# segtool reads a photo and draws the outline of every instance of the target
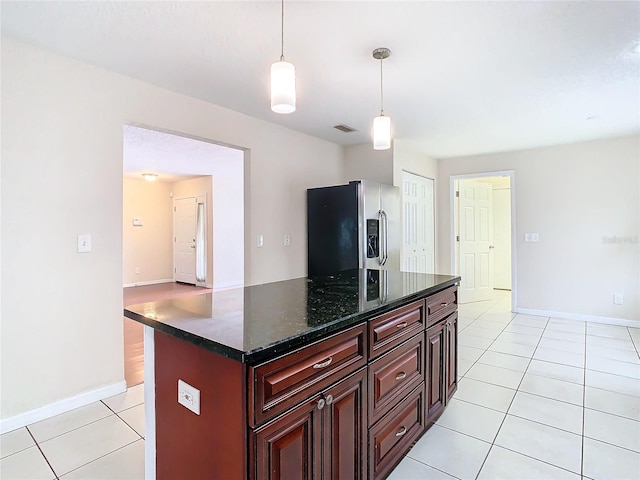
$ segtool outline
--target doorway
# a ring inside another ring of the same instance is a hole
[[[244,285],[244,171],[245,154],[243,150],[183,136],[126,124],[123,129],[123,279],[124,305],[160,300],[186,295],[209,292],[213,289],[233,288]],[[125,367],[125,378],[129,387],[143,381],[143,326],[124,317]]]
[[[515,192],[514,171],[502,171],[456,176],[451,176],[451,245],[453,274],[462,276],[459,291],[459,303],[479,302],[492,299],[501,291],[510,291],[512,309],[515,308],[516,291],[515,284],[515,210],[514,206]]]

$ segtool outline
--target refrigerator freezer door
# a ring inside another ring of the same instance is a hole
[[[384,269],[396,270],[400,269],[402,234],[401,227],[401,202],[400,191],[398,187],[386,185],[380,185],[380,208],[384,213],[383,217],[386,217],[385,228],[386,233],[385,238],[380,241],[384,243],[386,261],[384,264]]]
[[[380,184],[375,182],[365,181],[352,182],[358,185],[358,210],[359,240],[360,245],[359,254],[359,268],[376,269],[380,269],[383,258],[384,239],[382,236],[384,232],[380,204]],[[367,254],[368,248],[367,226],[368,220],[375,220],[378,224],[378,255],[370,258]]]

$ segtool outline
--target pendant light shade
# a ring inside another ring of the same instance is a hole
[[[294,112],[296,108],[295,73],[295,69],[294,65],[283,60],[283,61],[276,62],[271,65],[271,108],[274,112],[284,114]]]
[[[378,48],[373,51],[373,58],[380,61],[380,89],[381,107],[380,116],[375,117],[373,121],[372,135],[373,139],[373,148],[376,150],[385,150],[391,148],[391,121],[390,117],[384,115],[383,102],[383,80],[382,61],[390,56],[391,53],[389,49],[384,47],[382,48]]]
[[[391,147],[391,118],[382,114],[383,115],[378,116],[373,119],[373,129],[372,133],[373,141],[373,148],[376,150],[385,150]]]
[[[295,68],[293,64],[285,61],[284,52],[284,0],[281,0],[281,52],[280,61],[273,63],[271,67],[271,108],[273,112],[284,114],[290,113],[296,110]]]

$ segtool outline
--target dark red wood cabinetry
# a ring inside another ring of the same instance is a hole
[[[426,336],[426,358],[429,380],[427,384],[427,420],[432,423],[442,412],[447,403],[457,388],[457,311],[427,329]]]
[[[156,454],[156,475],[159,480],[181,478],[215,480],[378,480],[386,477],[428,427],[442,412],[457,387],[457,288],[453,286],[432,295],[412,300],[404,305],[298,349],[253,365],[247,365],[159,331],[155,332]],[[201,390],[201,415],[195,415],[176,402],[176,385],[180,378]]]
[[[324,391],[319,392],[301,404],[266,425],[259,428],[251,435],[252,451],[252,471],[255,478],[269,480],[310,479],[363,480],[366,467],[363,442],[366,430],[366,369],[364,368]]]

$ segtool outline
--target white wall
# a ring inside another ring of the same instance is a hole
[[[438,161],[439,177],[438,200],[440,207],[437,250],[442,273],[450,272],[450,176],[494,171],[515,170],[515,175],[517,251],[517,308],[635,320],[640,316],[639,280],[640,246],[637,242],[640,226],[639,170],[640,166],[640,136],[628,136],[619,138],[513,152],[447,159]],[[539,232],[540,243],[524,243],[524,232]],[[613,292],[624,292],[624,305],[613,305]],[[603,237],[627,238],[630,243],[606,243]]]
[[[170,196],[171,184],[163,182],[153,182],[124,178],[123,185],[123,284],[127,285],[164,280],[169,280],[173,278],[172,233],[172,200]],[[142,218],[143,226],[133,226],[133,217]],[[137,268],[139,268],[139,273],[135,274]]]
[[[344,166],[343,183],[353,180],[367,180],[390,185],[393,183],[393,148],[386,150],[374,150],[372,144],[367,144],[350,146],[344,147]]]
[[[138,124],[249,149],[245,158],[245,283],[256,284],[306,275],[306,187],[341,182],[343,153],[340,146],[201,101],[37,49],[9,38],[2,37],[2,268],[1,421],[36,412],[47,405],[123,381],[122,286],[122,193],[123,124]],[[93,237],[93,253],[76,254],[76,234],[89,232]],[[257,249],[254,240],[258,233],[265,235],[265,247]],[[291,234],[292,246],[284,247],[281,240],[284,233]]]
[[[400,140],[395,140],[393,146],[393,185],[400,187],[402,186],[402,170],[424,177],[434,179],[434,184],[437,190],[438,163],[437,160],[423,153],[409,144]]]

